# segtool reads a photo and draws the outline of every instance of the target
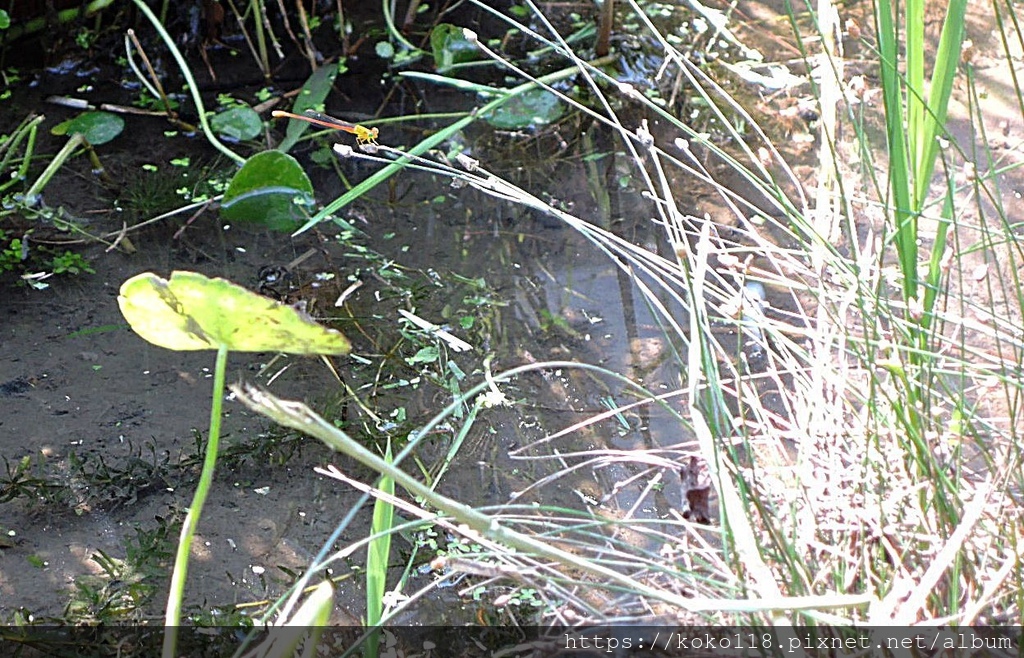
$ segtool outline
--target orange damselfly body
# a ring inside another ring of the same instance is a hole
[[[276,110],[272,112],[272,116],[278,118],[287,118],[302,121],[325,128],[347,132],[355,135],[359,144],[375,144],[380,130],[376,127],[369,128],[365,126],[349,123],[322,113],[307,109],[304,114],[300,115],[285,111]]]

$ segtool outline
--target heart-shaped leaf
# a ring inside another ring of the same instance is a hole
[[[98,111],[89,111],[61,123],[52,129],[52,133],[56,135],[68,135],[79,133],[92,145],[97,146],[110,141],[122,133],[124,126],[124,120],[119,116],[108,112]]]
[[[294,158],[280,151],[272,150],[253,155],[234,176],[221,202],[221,216],[230,221],[258,224],[274,230],[291,231],[309,215],[302,206],[311,207],[315,203],[312,184],[302,168]]]
[[[236,141],[253,139],[261,133],[263,126],[260,116],[251,108],[244,106],[236,106],[212,116],[210,123],[212,128],[223,137]]]
[[[134,331],[150,343],[176,351],[215,349],[225,345],[231,351],[254,352],[272,351],[299,354],[348,354],[351,344],[341,332],[321,326],[297,309],[254,293],[225,279],[207,277],[196,272],[174,271],[168,281],[148,271],[135,276],[122,283],[118,300],[122,313]]]
[[[496,128],[513,130],[546,125],[557,121],[564,113],[564,108],[559,98],[553,94],[543,89],[532,89],[516,96],[492,111],[485,114],[483,118],[492,126]]]

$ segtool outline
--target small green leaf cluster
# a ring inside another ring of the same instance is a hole
[[[95,272],[88,260],[79,253],[68,250],[60,250],[38,245],[30,245],[26,237],[11,237],[10,231],[0,230],[0,273],[9,272],[20,275],[35,274],[32,278],[25,277],[19,278],[19,284],[42,288],[48,287],[42,281],[47,275],[66,274],[76,275]]]

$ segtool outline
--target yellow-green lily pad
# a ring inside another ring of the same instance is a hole
[[[262,296],[224,279],[207,277],[196,272],[174,271],[168,281],[148,271],[135,276],[122,283],[118,300],[122,313],[135,332],[150,343],[177,351],[216,349],[224,345],[231,351],[254,352],[272,351],[299,354],[347,354],[351,349],[349,341],[341,332],[319,325],[304,313],[293,307]]]

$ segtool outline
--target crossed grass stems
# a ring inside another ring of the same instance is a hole
[[[641,476],[679,468],[668,456],[693,453],[705,459],[720,507],[721,526],[707,527],[686,520],[640,519],[642,499],[615,519],[559,507],[501,508],[490,517],[502,526],[571,549],[577,560],[572,566],[509,550],[485,528],[474,528],[484,550],[454,568],[509,580],[543,598],[548,618],[563,623],[606,620],[609,602],[621,619],[659,613],[721,623],[805,622],[903,624],[925,620],[961,623],[1019,623],[1022,617],[1015,593],[1021,578],[1019,439],[1021,289],[1015,278],[1020,253],[1015,231],[1000,202],[999,169],[991,151],[955,144],[944,131],[946,107],[962,39],[944,30],[931,96],[925,96],[920,52],[905,78],[888,34],[880,36],[887,107],[879,114],[842,72],[842,59],[830,48],[815,92],[822,113],[818,186],[813,198],[750,114],[669,43],[638,9],[634,14],[731,139],[723,149],[625,85],[619,85],[579,59],[565,43],[535,36],[574,63],[603,112],[584,107],[480,45],[492,58],[618,132],[677,259],[664,258],[564,212],[463,158],[459,168],[419,159],[412,163],[492,195],[560,218],[627,272],[659,320],[685,374],[677,392],[648,398],[656,404],[674,398],[686,411],[675,416],[693,440],[661,450],[558,455],[568,465],[545,483],[575,471],[631,462]],[[673,183],[694,178],[710,186],[734,217],[729,240],[722,238],[709,220],[685,215]],[[667,149],[645,130],[624,125],[612,107],[630,100],[669,123],[683,136]],[[553,442],[598,417],[518,450],[521,459],[549,459]],[[739,174],[754,192],[739,194],[715,180],[722,167]],[[767,309],[748,293],[753,282],[774,290],[775,309]],[[752,369],[736,348],[753,342],[766,361]],[[978,93],[967,61],[964,66],[975,125]],[[872,125],[887,126],[888,153],[869,136]],[[341,155],[388,162],[388,157],[340,148]],[[953,3],[948,24],[962,22],[963,4]],[[922,22],[921,5],[910,4],[906,21]],[[841,142],[834,138],[840,122],[852,136]],[[733,340],[720,340],[722,326],[731,324]],[[611,569],[637,586],[606,578]],[[813,34],[829,44],[833,27]],[[605,95],[606,82],[620,95],[614,102]],[[927,157],[939,158],[935,181]],[[764,382],[778,396],[768,405]],[[931,149],[939,138],[953,148]]]

